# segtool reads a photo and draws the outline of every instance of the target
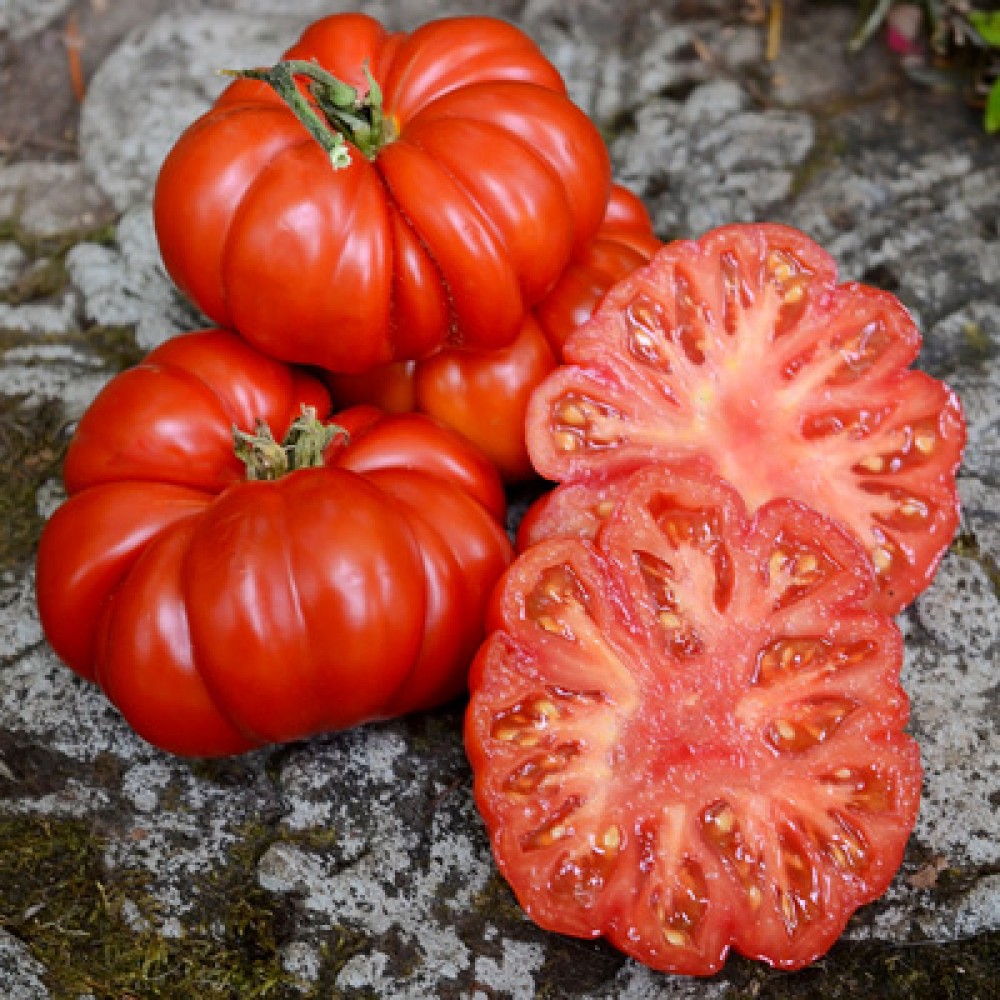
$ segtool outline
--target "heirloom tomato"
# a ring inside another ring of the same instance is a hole
[[[342,403],[371,402],[390,412],[423,411],[459,431],[489,457],[509,483],[534,476],[525,443],[524,422],[527,403],[533,389],[556,365],[567,335],[590,316],[601,297],[612,284],[646,262],[661,245],[654,234],[647,211],[637,197],[618,185],[613,185],[605,217],[597,236],[577,253],[552,289],[525,320],[515,341],[510,346],[493,350],[445,348],[420,361],[395,362],[358,374],[330,374],[327,379],[336,400]]]
[[[69,497],[47,523],[38,548],[36,587],[41,623],[56,654],[77,673],[97,683],[139,735],[159,747],[183,755],[225,755],[436,705],[464,691],[468,665],[482,637],[482,616],[490,591],[511,556],[502,521],[505,503],[500,479],[488,461],[459,436],[421,414],[387,416],[370,407],[344,411],[338,424],[321,423],[329,408],[328,392],[317,379],[261,354],[232,333],[214,329],[174,338],[107,384],[83,416],[67,452],[63,477]]]
[[[311,25],[275,68],[243,71],[209,111],[187,129],[165,159],[155,189],[154,216],[162,257],[173,280],[214,322],[237,330],[268,355],[338,371],[361,371],[392,360],[423,357],[446,342],[478,348],[500,348],[515,339],[527,310],[548,292],[575,252],[592,239],[603,217],[610,187],[610,159],[596,126],[568,99],[562,79],[535,43],[514,26],[491,17],[453,17],[430,22],[407,34],[390,32],[366,14],[334,14]]]
[[[959,399],[944,383],[910,368],[922,340],[911,317],[894,295],[855,283],[839,284],[833,259],[803,234],[779,225],[730,225],[711,232],[698,241],[673,242],[609,291],[592,319],[570,335],[564,349],[566,364],[546,378],[534,392],[527,417],[528,449],[535,467],[545,478],[599,485],[616,468],[703,455],[741,494],[752,511],[774,497],[793,497],[843,522],[862,541],[878,577],[878,607],[895,614],[927,585],[957,526],[958,508],[955,477],[966,435]]]
[[[903,732],[909,705],[899,682],[903,640],[891,617],[867,609],[874,574],[856,540],[836,522],[788,498],[767,501],[751,516],[736,490],[703,467],[649,464],[625,478],[594,539],[548,538],[519,555],[505,575],[488,624],[490,632],[473,665],[465,733],[477,800],[499,865],[528,914],[542,927],[581,937],[603,936],[636,959],[665,971],[706,976],[719,970],[730,948],[784,969],[801,967],[829,949],[855,909],[884,892],[901,862],[917,813],[922,773],[916,743]]]

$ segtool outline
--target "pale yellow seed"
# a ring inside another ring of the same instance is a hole
[[[793,276],[793,269],[786,261],[779,259],[772,264],[772,275],[780,281],[786,281]]]
[[[782,892],[781,897],[781,908],[786,921],[790,925],[796,923],[796,918],[794,904],[790,896],[787,892]]]
[[[771,556],[769,562],[769,575],[772,580],[778,577],[781,573],[787,561],[787,554],[781,550],[776,550]]]
[[[594,506],[594,512],[596,516],[602,519],[605,519],[610,516],[614,508],[613,502],[609,500],[604,500]]]
[[[510,727],[502,727],[502,728],[495,730],[492,735],[498,740],[508,742],[516,740],[520,730]]]
[[[663,627],[671,630],[680,628],[683,622],[680,616],[672,612],[666,611],[661,611],[658,615],[658,620]]]
[[[785,646],[782,650],[780,658],[781,666],[786,669],[791,663],[795,656],[795,652],[792,646]]]
[[[789,721],[782,719],[775,724],[775,728],[779,737],[785,742],[789,742],[795,739],[796,735],[796,729]]]
[[[684,932],[671,927],[664,930],[664,937],[666,941],[671,947],[680,948],[687,947],[689,943],[689,936]]]
[[[788,289],[784,296],[784,301],[788,304],[796,304],[804,298],[805,293],[803,287],[797,284]]]
[[[577,435],[568,431],[556,431],[553,435],[554,445],[559,451],[566,452],[576,451],[580,444]]]
[[[655,346],[655,339],[645,330],[640,329],[633,332],[633,339],[637,346],[643,350],[647,351]]]
[[[892,554],[886,549],[882,547],[876,547],[872,552],[872,560],[875,567],[878,572],[883,573],[889,569],[892,563]]]
[[[875,455],[869,455],[862,459],[859,463],[861,467],[870,472],[877,473],[883,471],[885,467],[885,461],[881,456]]]
[[[555,718],[559,718],[559,712],[554,703],[546,699],[541,699],[535,702],[535,711],[545,719]]]
[[[839,768],[832,774],[837,780],[846,781],[853,779],[853,772],[848,768]]]
[[[586,409],[575,403],[565,403],[560,407],[557,415],[560,422],[569,426],[579,428],[585,427],[588,420]]]
[[[751,886],[747,892],[748,897],[752,908],[755,910],[761,905],[763,897],[762,893],[759,887],[755,886]]]
[[[845,869],[850,867],[849,860],[846,854],[840,846],[836,844],[830,844],[828,847],[828,853],[834,861],[840,868]]]
[[[818,567],[818,558],[813,554],[809,553],[800,557],[797,563],[797,573],[800,575],[808,575],[814,573]]]
[[[604,831],[600,839],[600,845],[606,851],[615,852],[620,848],[621,842],[621,834],[620,830],[615,824]]]
[[[728,834],[732,832],[735,827],[736,819],[734,811],[727,807],[714,816],[713,821],[717,829],[724,834]]]
[[[907,517],[918,516],[922,517],[926,516],[927,510],[926,505],[919,501],[910,499],[902,503],[899,508],[900,513]]]
[[[922,433],[915,436],[914,443],[917,450],[923,454],[930,454],[934,449],[936,440],[934,435],[927,433]]]
[[[548,632],[555,633],[562,633],[564,630],[562,623],[557,619],[551,616],[547,616],[543,615],[538,617],[536,620],[539,627]]]

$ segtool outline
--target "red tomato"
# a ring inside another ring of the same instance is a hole
[[[171,339],[107,385],[84,415],[65,458],[65,481],[70,497],[49,520],[39,545],[36,582],[41,623],[55,652],[76,672],[98,684],[139,734],[158,747],[184,755],[223,755],[436,705],[464,691],[467,667],[482,636],[482,617],[491,589],[509,560],[502,484],[490,463],[453,432],[418,414],[386,416],[369,407],[343,413],[343,425],[352,434],[315,442],[320,422],[299,420],[304,405],[326,415],[330,398],[319,380],[262,355],[233,334],[216,329]],[[234,435],[243,442],[261,421],[295,445],[294,471],[280,474],[289,452],[259,432],[253,442],[253,471],[276,478],[252,478],[234,451]]]
[[[618,467],[702,455],[738,489],[752,511],[774,497],[793,497],[843,522],[862,541],[878,574],[877,606],[894,614],[926,587],[957,526],[958,510],[955,476],[966,436],[960,401],[946,385],[909,367],[922,339],[909,314],[893,295],[854,283],[839,284],[832,258],[801,233],[778,225],[733,225],[713,231],[697,242],[674,242],[609,292],[591,321],[573,334],[565,346],[566,365],[548,377],[534,393],[528,416],[528,449],[541,475],[562,482],[596,482]]]
[[[449,18],[427,23],[410,34],[392,34],[366,14],[336,14],[313,23],[269,76],[305,109],[301,121],[271,87],[258,79],[238,79],[179,140],[162,165],[155,192],[154,215],[162,257],[173,280],[214,322],[237,330],[267,354],[336,371],[359,371],[396,359],[423,357],[446,342],[480,348],[499,348],[514,340],[527,310],[548,292],[575,252],[595,235],[605,210],[610,184],[609,156],[595,125],[569,100],[559,74],[533,41],[512,25],[486,16]],[[348,85],[346,96],[335,93],[337,80]]]
[[[371,402],[392,413],[419,409],[462,433],[492,460],[506,482],[522,481],[534,475],[524,439],[524,419],[531,392],[556,365],[563,343],[571,330],[590,317],[601,296],[615,282],[646,262],[661,245],[653,233],[649,216],[638,198],[617,184],[613,186],[604,222],[596,237],[577,254],[549,293],[525,321],[517,338],[509,347],[480,351],[448,347],[421,361],[397,362],[357,374],[331,374],[327,380],[337,400],[343,403]]]
[[[623,951],[660,970],[699,975],[717,972],[730,948],[782,968],[799,968],[828,950],[855,909],[884,892],[898,867],[917,814],[921,780],[918,746],[903,732],[909,705],[899,682],[903,640],[890,617],[865,609],[874,578],[857,542],[835,522],[790,499],[768,501],[752,517],[731,485],[698,469],[651,464],[630,475],[594,541],[552,537],[521,554],[506,573],[490,633],[473,666],[465,742],[475,775],[475,797],[490,834],[496,861],[529,915],[544,928],[582,937],[604,936]]]

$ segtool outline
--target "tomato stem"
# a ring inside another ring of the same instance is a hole
[[[317,64],[303,60],[286,60],[273,66],[241,70],[221,70],[222,75],[258,80],[271,86],[328,154],[335,170],[345,167],[352,161],[348,141],[370,160],[375,158],[380,148],[393,139],[390,120],[383,117],[383,93],[365,63],[362,69],[368,85],[367,92],[362,96],[357,88],[343,82]],[[308,79],[308,91],[311,101],[302,93],[296,78]]]
[[[303,405],[301,414],[291,425],[283,442],[277,442],[266,420],[257,420],[253,433],[240,430],[235,424],[232,429],[235,455],[246,465],[246,479],[272,481],[299,469],[324,467],[324,452],[338,436],[347,436],[347,431],[336,423],[324,424],[318,419],[315,408]]]

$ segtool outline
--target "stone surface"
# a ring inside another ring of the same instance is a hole
[[[0,935],[0,995],[15,1000],[84,995],[80,966],[99,967],[121,996],[144,993],[108,957],[134,946],[178,996],[196,995],[189,984],[230,980],[228,997],[274,978],[274,996],[527,1000],[538,995],[600,1000],[711,1000],[740,997],[865,996],[873,975],[880,995],[988,999],[1000,993],[1000,973],[983,972],[1000,928],[1000,457],[1000,178],[996,143],[952,97],[914,89],[879,48],[846,56],[853,5],[787,3],[783,45],[774,65],[766,63],[764,29],[721,0],[672,0],[658,4],[503,0],[487,7],[527,28],[565,74],[570,92],[606,131],[617,176],[646,199],[662,237],[694,236],[719,223],[769,218],[799,226],[828,247],[847,278],[866,280],[897,293],[923,325],[926,342],[917,364],[953,385],[967,409],[970,440],[960,479],[963,513],[960,535],[930,588],[900,619],[906,639],[905,681],[925,768],[925,799],[903,868],[885,898],[862,910],[818,969],[781,978],[739,958],[708,982],[658,975],[602,944],[549,935],[526,920],[496,869],[474,807],[460,736],[461,706],[223,761],[190,763],[159,754],[134,735],[95,688],[65,670],[43,639],[35,610],[30,555],[0,563],[0,832],[38,830],[63,853],[18,872],[17,889],[75,910],[64,884],[88,903],[91,922],[67,927],[78,936],[79,956],[49,947],[44,911],[6,921]],[[149,208],[158,165],[178,134],[205,109],[223,84],[215,69],[273,59],[313,15],[356,5],[303,0],[282,4],[253,0],[217,4],[162,0],[94,71],[82,111],[79,157],[57,165],[28,160],[0,166],[0,222],[11,223],[0,242],[0,401],[16,415],[34,407],[57,406],[67,428],[127,358],[203,321],[170,284],[158,256]],[[39,470],[18,513],[34,523],[50,515],[62,498],[48,440],[36,448]],[[440,13],[472,12],[468,4],[384,1],[359,5],[401,29]],[[24,44],[72,5],[14,3],[3,11]],[[27,275],[48,267],[52,285],[22,296]],[[99,953],[81,950],[96,925],[104,936]],[[908,968],[916,993],[891,978],[896,967]],[[114,213],[114,239],[101,232]],[[94,876],[72,881],[81,864]]]

